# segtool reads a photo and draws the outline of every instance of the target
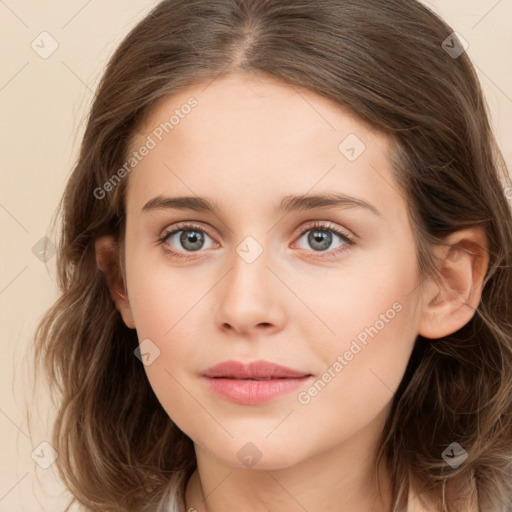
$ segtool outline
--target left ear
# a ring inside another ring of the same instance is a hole
[[[471,320],[481,299],[484,278],[486,274],[489,262],[488,243],[485,231],[480,225],[456,231],[443,239],[450,246],[440,245],[433,248],[438,259],[439,279],[432,278],[424,288],[422,313],[418,327],[418,334],[426,338],[437,339],[457,331]]]

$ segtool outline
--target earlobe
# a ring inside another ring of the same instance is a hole
[[[121,270],[119,248],[114,238],[110,235],[105,235],[95,239],[95,246],[96,262],[99,269],[104,273],[107,286],[116,308],[120,313],[127,327],[134,329],[135,325],[124,281],[123,274]]]
[[[469,322],[474,315],[480,301],[483,287],[484,278],[488,267],[489,259],[487,238],[484,229],[478,226],[461,230],[453,233],[443,240],[450,246],[440,245],[434,248],[438,263],[439,279],[433,279],[424,287],[422,313],[417,333],[426,338],[437,339],[457,331]]]

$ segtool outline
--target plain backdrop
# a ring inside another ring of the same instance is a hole
[[[50,448],[43,444],[48,438],[53,407],[43,392],[33,395],[26,351],[30,344],[38,321],[56,298],[55,261],[49,252],[46,265],[40,258],[41,238],[51,236],[49,226],[76,156],[91,98],[108,58],[129,29],[159,2],[152,0],[0,0],[0,35],[2,47],[2,65],[0,69],[1,151],[0,223],[2,236],[1,255],[0,296],[1,317],[0,400],[0,512],[64,511],[64,492],[56,477],[54,464],[45,470],[36,463],[37,455]],[[512,162],[512,0],[432,0],[429,4],[444,17],[469,44],[468,52],[478,70],[492,115],[493,125],[510,170]],[[31,413],[35,427],[28,431],[27,410]],[[50,56],[44,56],[57,44],[57,48]]]

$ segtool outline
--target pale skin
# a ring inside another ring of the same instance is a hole
[[[443,282],[419,279],[412,228],[389,162],[390,141],[330,101],[311,92],[250,75],[233,74],[206,84],[195,85],[160,102],[140,127],[131,147],[138,148],[161,122],[193,96],[199,104],[145,156],[130,175],[125,203],[127,217],[124,262],[107,236],[96,240],[97,264],[105,273],[112,297],[126,325],[137,330],[139,341],[149,338],[160,349],[160,356],[145,368],[153,390],[170,417],[194,442],[198,467],[186,487],[186,505],[199,511],[294,512],[306,510],[320,512],[390,512],[389,473],[385,463],[378,470],[384,495],[377,497],[375,457],[378,439],[418,334],[433,339],[455,332],[470,320],[479,302],[488,261],[486,234],[479,228],[466,228],[445,238],[462,256],[447,257],[448,247],[435,247],[442,265]],[[231,403],[212,393],[201,380],[200,372],[229,358],[242,361],[267,360],[321,377],[365,327],[371,326],[396,303],[403,306],[325,388],[304,405],[296,397],[312,384],[265,404],[250,406]],[[284,195],[337,193],[355,196],[372,205],[380,214],[359,206],[341,205],[280,213],[275,211]],[[146,202],[159,195],[204,197],[220,207],[216,212],[162,209],[142,212]],[[189,259],[169,255],[156,241],[183,221],[194,224],[186,230],[204,230],[202,247],[194,252],[180,242],[181,233],[168,238],[163,244]],[[355,134],[367,148],[352,162],[338,146],[350,134]],[[250,235],[264,251],[250,264],[239,255],[236,248]],[[243,464],[236,454],[249,442],[257,447],[262,456],[252,468]],[[308,240],[309,230],[333,235],[329,247],[320,250]],[[334,227],[353,238],[355,245],[350,245],[327,228]],[[326,227],[312,228],[314,221]]]

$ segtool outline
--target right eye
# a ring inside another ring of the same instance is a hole
[[[197,252],[205,248],[205,242],[206,238],[210,239],[213,242],[212,238],[208,234],[204,229],[192,224],[183,223],[172,227],[171,229],[167,230],[159,240],[159,243],[162,244],[165,250],[179,257],[187,257],[185,253],[190,253]],[[211,248],[213,243],[209,243],[206,248]]]

